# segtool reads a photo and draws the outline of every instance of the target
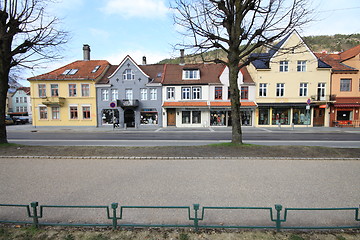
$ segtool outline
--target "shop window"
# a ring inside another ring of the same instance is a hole
[[[182,111],[182,124],[190,124],[190,111]]]
[[[119,110],[117,109],[103,109],[101,115],[102,113],[102,124],[105,125],[109,125],[114,123],[115,122],[119,122]]]
[[[307,110],[303,108],[294,108],[293,111],[293,123],[296,125],[310,125],[311,121],[310,110]]]
[[[269,125],[269,108],[259,108],[259,115],[258,124],[261,125]]]
[[[195,124],[200,124],[201,122],[201,111],[192,111],[192,123]]]
[[[289,117],[290,109],[288,109],[274,108],[272,112],[272,125],[289,125]]]
[[[251,119],[252,111],[250,110],[240,110],[241,116],[242,125],[245,126],[251,126]]]
[[[352,120],[352,111],[337,111],[337,120],[339,121],[343,121]]]
[[[152,109],[146,110],[148,109],[143,109],[140,114],[140,124],[145,125],[153,125],[158,124],[158,111],[157,113],[156,109]]]
[[[213,126],[226,126],[226,111],[211,111],[210,114],[210,125]]]

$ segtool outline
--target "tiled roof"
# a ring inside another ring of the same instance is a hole
[[[216,83],[220,84],[221,83],[219,78],[225,67],[224,65],[220,64],[188,64],[184,65],[174,64],[166,64],[165,68],[166,68],[162,83],[164,85],[175,85],[190,84],[194,85],[198,84],[199,85],[203,84]],[[196,80],[183,80],[183,70],[187,69],[198,69],[200,72],[200,79]]]
[[[76,80],[74,79],[81,80],[95,80],[101,76],[104,72],[110,65],[108,61],[104,60],[91,60],[87,61],[76,61],[48,73],[33,77],[27,79],[30,80]],[[64,74],[66,70],[70,70],[71,69],[78,69],[78,71],[74,71],[76,74]],[[94,73],[93,70],[98,66],[101,66]]]
[[[346,65],[343,63],[342,62],[341,55],[339,54],[333,54],[319,53],[315,53],[316,56],[322,61],[328,65],[330,65],[332,68],[333,72],[340,71],[357,71],[356,69]]]
[[[109,77],[118,67],[118,65],[110,65],[108,69],[104,75],[95,83],[100,84],[108,84],[109,82]]]
[[[244,67],[240,69],[241,72],[243,76],[243,82],[246,83],[254,83],[254,82],[246,67]]]
[[[164,102],[163,107],[206,107],[208,106],[206,101],[201,101],[203,102]]]
[[[139,65],[139,66],[142,70],[144,72],[150,77],[153,83],[161,83],[163,79],[165,69],[165,65],[163,64],[154,64],[150,65]]]
[[[348,60],[348,59],[352,58],[360,53],[360,45],[358,45],[354,47],[339,54],[342,61]]]
[[[17,88],[16,92],[18,90],[22,90],[28,95],[30,95],[30,87],[21,87]]]

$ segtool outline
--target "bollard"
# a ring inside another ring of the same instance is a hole
[[[38,218],[37,210],[38,202],[33,202],[31,203],[30,204],[31,208],[32,206],[33,212],[33,216],[31,216],[33,219],[33,225],[36,229],[37,228],[39,227]]]
[[[277,211],[276,226],[277,232],[279,232],[281,228],[281,224],[280,213],[282,209],[282,205],[278,204],[275,205],[275,210]]]
[[[113,219],[112,224],[113,230],[116,230],[117,226],[117,220],[116,211],[118,207],[118,203],[113,203],[112,202],[111,207],[113,210],[113,216],[112,221]]]

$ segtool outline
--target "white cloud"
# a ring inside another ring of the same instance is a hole
[[[164,0],[138,0],[134,1],[124,0],[108,0],[105,6],[102,10],[108,14],[116,14],[128,18],[134,17],[153,18],[160,18],[165,17],[168,12],[169,12],[169,8],[165,6]]]

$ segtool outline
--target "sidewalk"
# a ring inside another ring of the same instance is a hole
[[[6,126],[7,132],[75,132],[135,132],[187,132],[231,132],[233,128],[229,127],[203,127],[199,128],[193,127],[185,127],[181,128],[177,127],[153,128],[115,128],[115,129],[111,126],[102,126],[98,127],[84,126],[33,126],[29,124],[23,125],[10,125]],[[288,127],[262,127],[242,126],[242,131],[245,133],[250,132],[292,132],[297,133],[301,132],[308,133],[326,132],[330,133],[343,132],[349,132],[360,133],[360,128],[348,127],[344,128],[334,127],[294,127],[296,128]]]

